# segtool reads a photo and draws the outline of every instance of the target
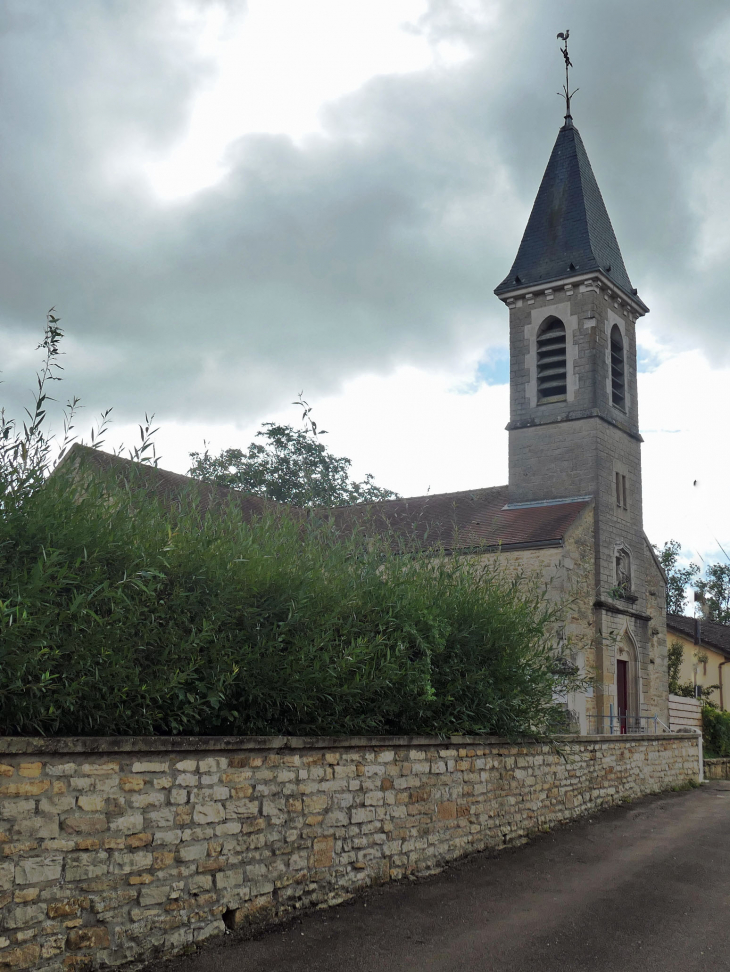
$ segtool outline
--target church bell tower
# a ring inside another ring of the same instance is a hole
[[[509,508],[541,506],[578,498],[593,502],[594,614],[596,677],[596,711],[605,718],[622,704],[625,710],[644,715],[642,684],[647,684],[654,664],[650,610],[656,614],[648,582],[651,552],[643,532],[641,468],[637,394],[636,320],[649,311],[630,281],[612,225],[578,130],[574,126],[567,97],[567,112],[551,154],[512,269],[494,293],[509,307],[510,335]],[[622,667],[618,640],[625,639],[629,669]],[[620,687],[619,680],[631,677],[631,687]]]

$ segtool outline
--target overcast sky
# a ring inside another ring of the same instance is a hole
[[[718,0],[554,0],[262,0],[178,3],[171,0],[5,0],[0,7],[0,360],[2,401],[15,413],[30,387],[46,310],[55,304],[66,328],[66,394],[80,394],[89,415],[111,405],[117,420],[112,439],[130,438],[130,423],[153,411],[159,421],[163,466],[186,472],[188,452],[208,440],[215,448],[248,443],[261,420],[299,421],[291,402],[303,389],[336,450],[352,457],[356,470],[406,495],[500,484],[507,479],[507,312],[492,292],[511,265],[559,126],[562,61],[554,35],[568,26],[577,94],[572,106],[633,282],[653,312],[641,323],[640,413],[644,438],[645,524],[652,540],[680,539],[688,554],[713,559],[730,546],[728,415],[730,344],[728,340],[730,8]]]

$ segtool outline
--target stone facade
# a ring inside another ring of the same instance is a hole
[[[534,580],[544,589],[547,600],[562,607],[563,617],[554,634],[555,645],[567,650],[571,659],[582,675],[600,681],[596,665],[595,598],[594,562],[593,550],[594,524],[593,509],[590,505],[568,531],[559,546],[537,548],[507,549],[482,555],[482,560],[495,562],[507,576],[521,575]],[[587,732],[589,719],[595,714],[595,692],[592,685],[586,692],[570,693],[565,699],[566,706],[574,714],[581,731]]]
[[[428,872],[467,853],[521,842],[530,834],[624,799],[664,789],[698,778],[698,736],[564,737],[559,749],[535,742],[512,743],[492,738],[373,738],[369,739],[223,738],[0,740],[0,969],[88,970],[150,960],[257,921],[275,921],[304,906],[339,902],[367,885]]]
[[[482,555],[482,559],[496,561],[504,572],[511,576],[519,573],[533,578],[544,587],[546,599],[563,606],[564,618],[555,631],[555,644],[565,649],[581,674],[593,680],[586,692],[571,693],[565,700],[567,708],[573,713],[582,732],[593,731],[598,727],[594,717],[605,714],[605,707],[614,700],[616,658],[621,657],[627,631],[645,646],[634,659],[638,711],[645,717],[658,719],[668,727],[668,688],[664,577],[650,554],[646,559],[646,616],[638,617],[632,606],[614,602],[604,608],[596,597],[594,545],[595,516],[592,504],[569,529],[560,546],[504,550]]]

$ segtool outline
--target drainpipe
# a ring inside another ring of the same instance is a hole
[[[698,750],[699,772],[699,781],[700,783],[704,782],[704,768],[703,745],[703,736],[701,730],[698,733]]]
[[[720,710],[723,711],[724,709],[723,680],[723,675],[722,670],[723,666],[727,664],[730,659],[727,659],[718,665],[718,669],[720,700]]]

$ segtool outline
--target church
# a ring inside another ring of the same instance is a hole
[[[606,208],[567,98],[567,112],[551,154],[511,271],[494,291],[509,311],[510,363],[509,480],[507,486],[384,502],[376,505],[390,525],[422,530],[425,543],[437,544],[451,553],[499,561],[503,569],[542,577],[548,597],[565,605],[565,621],[555,632],[556,641],[587,680],[588,689],[564,699],[573,727],[584,733],[664,731],[669,724],[665,575],[642,525],[641,441],[638,419],[636,321],[649,311],[630,279]]]
[[[668,686],[664,573],[642,528],[641,438],[638,419],[636,321],[649,311],[631,284],[611,222],[568,103],[568,110],[554,146],[512,269],[494,292],[510,311],[510,358],[509,484],[504,512],[529,517],[565,509],[566,522],[553,558],[536,555],[540,545],[557,539],[544,534],[532,548],[532,560],[554,570],[554,584],[575,596],[575,611],[565,629],[575,642],[580,667],[595,674],[594,691],[570,701],[582,730],[603,731],[618,716],[621,731],[643,730],[652,717],[668,726]]]
[[[503,486],[366,504],[331,511],[344,525],[366,518],[370,528],[384,527],[417,537],[423,547],[485,561],[497,560],[501,569],[540,578],[548,598],[560,604],[565,618],[555,629],[555,642],[585,679],[586,688],[563,699],[573,729],[585,733],[661,732],[669,725],[665,577],[642,524],[641,438],[638,419],[636,321],[649,311],[631,283],[601,194],[567,100],[567,111],[549,160],[512,268],[495,292],[509,313],[510,381],[509,482]],[[191,481],[187,477],[146,466],[145,477],[158,494],[172,496]],[[123,469],[130,461],[74,445],[68,457],[82,453],[96,465]],[[234,498],[251,517],[272,505],[272,501],[239,493]],[[230,495],[236,491],[213,486],[212,491]]]

